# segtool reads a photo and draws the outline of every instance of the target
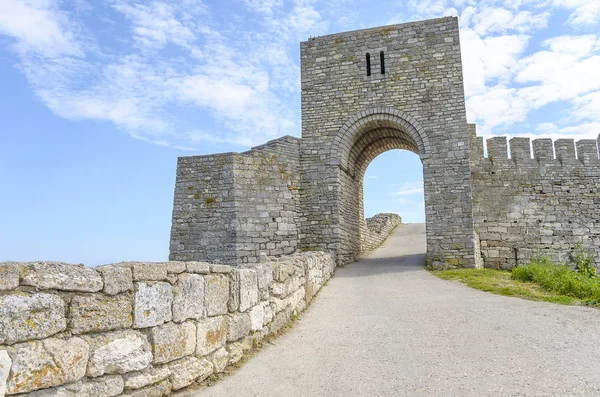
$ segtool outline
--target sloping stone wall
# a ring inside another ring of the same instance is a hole
[[[524,263],[535,255],[549,256],[558,261],[564,262],[579,242],[587,250],[595,254],[595,264],[600,267],[600,160],[598,154],[599,140],[582,140],[575,142],[571,139],[536,139],[530,142],[529,138],[511,138],[508,146],[507,137],[494,137],[487,140],[488,157],[483,157],[483,139],[476,136],[475,127],[470,125],[472,176],[475,229],[480,239],[480,250],[486,267],[510,268],[519,263]]]
[[[381,245],[384,241],[396,227],[402,223],[402,219],[398,214],[392,213],[380,213],[365,220],[361,228],[361,253],[365,253],[374,249]]]
[[[0,395],[82,397],[147,396],[163,396],[224,370],[226,366],[237,362],[254,342],[286,325],[294,312],[302,311],[333,273],[335,263],[330,253],[308,252],[242,267],[236,267],[198,262],[166,262],[162,263],[126,262],[94,268],[54,262],[0,263]]]

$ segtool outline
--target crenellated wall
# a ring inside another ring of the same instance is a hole
[[[0,263],[0,396],[39,397],[59,396],[64,397],[163,396],[224,370],[226,366],[237,362],[256,341],[286,325],[294,312],[302,311],[332,274],[335,264],[332,255],[320,252],[309,252],[237,268],[200,262],[126,262],[94,268],[56,262]]]
[[[365,253],[374,249],[381,245],[390,234],[398,225],[402,224],[402,219],[398,214],[392,213],[381,213],[372,217],[365,219],[361,226],[361,253]]]
[[[508,141],[506,137],[494,137],[487,140],[487,158],[483,154],[483,139],[475,135],[475,128],[471,124],[470,129],[473,196],[474,226],[479,237],[481,253],[487,267],[509,268],[518,263],[523,263],[536,254],[547,255],[564,262],[580,241],[584,248],[595,253],[596,265],[600,265],[600,161],[598,151],[598,140],[585,140],[559,139],[554,142],[550,139],[513,138]]]

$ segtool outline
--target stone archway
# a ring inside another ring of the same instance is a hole
[[[473,227],[473,206],[468,138],[458,30],[458,21],[454,18],[444,18],[423,23],[412,23],[312,38],[301,44],[302,110],[302,138],[300,144],[301,195],[300,202],[301,248],[334,251],[340,264],[355,260],[360,250],[361,196],[359,189],[366,164],[383,151],[393,148],[403,148],[419,154],[423,164],[427,226],[427,259],[433,266],[478,266]],[[381,55],[373,59],[372,54]]]

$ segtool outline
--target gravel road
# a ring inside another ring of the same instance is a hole
[[[510,396],[600,396],[600,311],[588,308],[563,306],[494,295],[436,278],[422,268],[425,258],[425,227],[421,224],[407,224],[399,226],[382,246],[360,261],[339,269],[292,330],[259,353],[234,374],[203,390],[183,393],[181,396]]]

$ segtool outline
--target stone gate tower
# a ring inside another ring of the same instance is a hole
[[[263,251],[268,255],[286,254],[299,249],[333,251],[339,264],[351,262],[363,251],[361,237],[366,228],[363,213],[363,177],[368,164],[378,155],[390,149],[407,149],[419,155],[423,164],[427,234],[427,253],[430,264],[447,266],[478,266],[480,257],[475,252],[469,149],[457,18],[449,17],[438,19],[363,30],[312,38],[301,44],[302,112],[302,138],[283,137],[246,152],[179,158],[171,238],[171,260],[203,260],[236,263],[256,262]]]
[[[458,24],[456,17],[438,19],[362,30],[309,39],[301,44],[302,80],[302,139],[300,143],[300,162],[303,188],[301,198],[302,218],[302,247],[332,250],[338,253],[339,262],[352,262],[360,250],[360,233],[364,229],[363,204],[363,177],[368,164],[379,154],[392,149],[406,149],[418,154],[423,164],[427,234],[427,250],[429,261],[460,265],[474,265],[473,216],[469,161],[469,142],[467,132]],[[323,213],[330,217],[324,221]]]

